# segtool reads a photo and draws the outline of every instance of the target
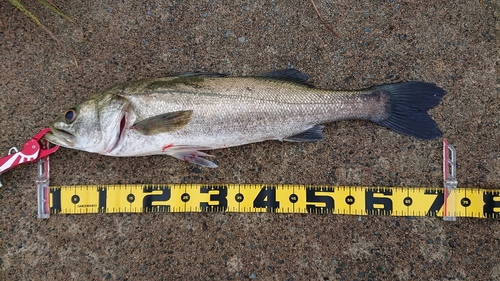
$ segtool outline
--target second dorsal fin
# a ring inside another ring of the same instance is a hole
[[[298,83],[307,85],[306,81],[310,78],[306,75],[295,69],[285,69],[283,70],[278,70],[267,73],[262,74],[257,76],[261,77],[280,80]]]

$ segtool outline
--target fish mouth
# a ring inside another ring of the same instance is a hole
[[[46,134],[44,137],[50,142],[56,145],[59,145],[65,147],[73,147],[75,144],[75,136],[68,132],[64,130],[55,128],[51,126],[50,125],[51,132]]]

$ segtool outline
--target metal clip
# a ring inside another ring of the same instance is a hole
[[[50,216],[50,194],[49,185],[50,175],[49,156],[44,157],[38,160],[38,176],[36,180],[37,190],[38,214],[38,219],[48,219]],[[48,141],[45,140],[42,144],[42,149],[48,148]]]
[[[20,152],[16,147],[10,148],[8,155],[0,158],[0,175],[22,164],[35,162],[55,152],[60,147],[57,145],[51,148],[41,148],[40,141],[45,134],[52,131],[48,128],[42,130],[31,139],[27,141],[24,145],[22,150]],[[2,185],[0,181],[0,188]]]
[[[443,139],[443,168],[444,190],[443,218],[443,220],[448,221],[456,221],[456,191],[458,183],[456,176],[456,151],[454,147],[450,144],[449,144],[447,139]]]

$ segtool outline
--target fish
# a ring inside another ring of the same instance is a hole
[[[353,91],[321,89],[307,83],[308,76],[295,69],[286,69],[253,76],[231,76],[215,73],[191,73],[159,78],[150,78],[119,84],[93,96],[66,111],[50,124],[51,133],[44,135],[49,142],[63,147],[117,157],[156,155],[168,155],[190,163],[211,168],[218,166],[207,158],[214,157],[202,151],[238,146],[270,140],[297,142],[311,142],[324,138],[323,124],[341,120],[354,119],[369,120],[404,135],[427,140],[441,137],[442,133],[427,111],[438,105],[446,92],[435,84],[417,81],[389,84]]]

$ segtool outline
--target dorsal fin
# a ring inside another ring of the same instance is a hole
[[[178,77],[225,77],[229,76],[227,74],[212,72],[186,72],[188,73],[183,73],[178,75]]]
[[[285,69],[283,70],[278,70],[267,73],[262,74],[257,76],[262,77],[286,81],[298,83],[307,85],[306,81],[309,79],[308,75],[303,74],[299,71],[295,69]]]

